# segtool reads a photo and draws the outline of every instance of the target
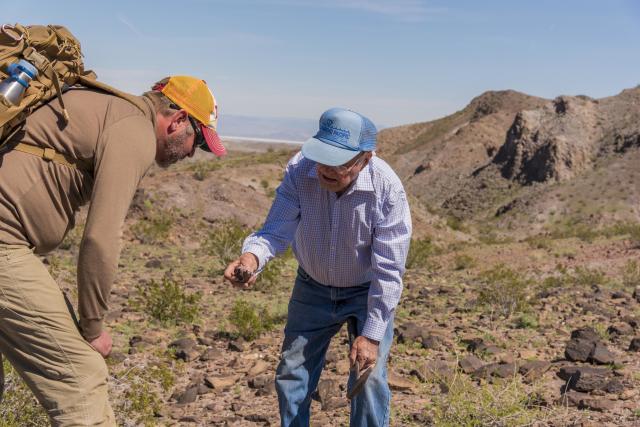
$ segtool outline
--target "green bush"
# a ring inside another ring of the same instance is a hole
[[[623,269],[622,279],[622,283],[624,287],[629,288],[634,288],[640,285],[640,263],[635,260],[629,260],[625,265]]]
[[[207,238],[203,245],[204,249],[216,259],[221,268],[225,268],[233,260],[240,256],[243,242],[246,237],[250,234],[249,230],[241,224],[234,220],[228,220],[220,223],[209,233]]]
[[[532,248],[537,249],[543,249],[547,250],[551,248],[551,244],[552,240],[550,237],[543,235],[538,235],[530,237],[525,240]]]
[[[465,270],[471,268],[476,265],[475,264],[475,260],[474,258],[470,256],[465,254],[460,254],[462,255],[456,255],[454,258],[454,269],[457,270]]]
[[[516,322],[516,328],[523,329],[534,329],[538,328],[539,324],[538,320],[536,316],[530,313],[524,313],[519,316]]]
[[[163,324],[194,323],[199,317],[199,306],[202,296],[201,292],[188,294],[183,290],[183,284],[176,281],[168,277],[164,277],[160,283],[153,280],[146,284],[141,284],[137,286],[140,297],[135,305],[140,308],[147,314]]]
[[[532,280],[523,276],[519,273],[501,264],[483,273],[479,278],[480,283],[479,290],[478,304],[484,306],[493,314],[501,315],[508,319],[513,313],[525,311],[529,303],[529,293],[533,284]]]
[[[442,427],[516,426],[526,426],[533,425],[543,418],[544,414],[539,404],[540,399],[537,390],[528,391],[520,378],[516,376],[509,379],[499,380],[489,383],[478,384],[466,376],[458,374],[451,379],[443,382],[441,386],[446,389],[447,393],[433,399],[433,419],[434,425]]]
[[[464,231],[464,227],[463,222],[462,220],[458,218],[453,216],[449,216],[448,218],[447,216],[446,222],[448,227],[455,231]]]
[[[158,208],[149,200],[144,201],[144,218],[138,221],[133,225],[132,230],[134,236],[144,244],[151,244],[164,242],[168,238],[174,222],[174,212],[171,210],[166,210]]]
[[[134,421],[135,425],[152,426],[157,425],[156,418],[165,404],[161,394],[165,394],[175,385],[175,376],[170,367],[170,360],[143,366],[136,366],[116,375],[114,388],[121,389],[121,398],[117,400],[116,414],[118,425],[124,425],[128,422]]]
[[[586,287],[595,285],[600,286],[610,283],[604,272],[594,269],[590,269],[586,267],[577,267],[572,277],[573,283],[579,286]]]
[[[430,257],[438,253],[438,249],[432,242],[430,237],[426,237],[419,239],[411,239],[410,247],[406,262],[406,268],[410,269],[430,267],[431,265]]]
[[[189,165],[189,170],[193,171],[193,175],[196,180],[201,181],[205,180],[209,176],[210,172],[214,171],[221,168],[222,164],[220,160],[199,160]]]
[[[251,341],[259,337],[262,333],[267,332],[273,329],[277,320],[275,317],[270,314],[266,307],[249,302],[239,297],[235,302],[228,319],[230,323],[234,326],[238,334],[245,339]]]
[[[283,275],[289,268],[289,262],[293,257],[290,247],[285,253],[269,261],[257,278],[255,286],[255,290],[270,290],[277,286],[283,279]]]

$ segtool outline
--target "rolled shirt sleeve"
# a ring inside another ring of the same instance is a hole
[[[388,198],[384,201],[380,211],[382,215],[375,227],[373,232],[371,261],[372,277],[368,299],[368,313],[362,333],[364,336],[377,341],[381,341],[385,333],[388,323],[392,317],[401,295],[403,286],[402,277],[405,271],[405,264],[408,252],[412,230],[410,211],[405,192],[400,188],[390,193]]]

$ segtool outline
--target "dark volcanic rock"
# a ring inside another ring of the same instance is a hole
[[[198,358],[199,354],[196,343],[193,339],[187,338],[183,338],[175,341],[169,344],[169,348],[174,350],[176,359],[181,359],[186,362],[194,360]]]
[[[534,380],[539,378],[550,368],[551,364],[548,361],[530,360],[521,365],[519,369],[519,373],[529,380]]]
[[[581,339],[589,341],[596,342],[600,340],[598,333],[592,328],[587,327],[585,328],[580,328],[572,331],[571,335],[571,339]]]
[[[592,362],[598,364],[609,364],[614,363],[615,359],[613,353],[610,352],[604,344],[597,342],[589,359]]]
[[[272,374],[266,374],[250,379],[248,382],[249,387],[256,390],[256,396],[262,396],[269,395],[275,393],[275,380]]]
[[[581,406],[583,400],[590,399],[590,394],[586,393],[579,392],[571,390],[563,394],[557,403],[561,406],[566,406],[573,407],[577,408]]]
[[[424,349],[427,349],[436,350],[440,348],[443,342],[443,340],[440,336],[431,334],[430,334],[425,337],[422,338],[422,345]]]
[[[162,267],[162,261],[156,258],[150,260],[145,263],[145,267],[148,268],[158,269]]]
[[[608,327],[607,331],[610,336],[614,337],[628,335],[633,334],[634,330],[631,324],[626,322],[618,322]]]
[[[238,340],[233,341],[229,342],[228,347],[229,350],[237,352],[244,352],[245,350],[245,345],[242,341]]]
[[[477,378],[488,378],[492,376],[502,378],[509,378],[514,376],[518,372],[518,368],[515,364],[511,363],[492,363],[485,365],[473,372],[473,376]]]
[[[607,390],[609,383],[613,380],[611,370],[604,368],[597,368],[586,366],[570,366],[561,368],[558,374],[559,377],[567,382],[567,389],[571,389],[582,392],[591,392],[595,390]]]
[[[587,399],[582,400],[579,406],[580,409],[589,409],[594,411],[605,412],[612,411],[615,407],[615,401],[602,397],[592,397]]]
[[[475,355],[469,355],[459,361],[459,365],[463,372],[469,374],[481,368],[485,363]]]
[[[583,339],[571,339],[567,344],[565,350],[565,356],[567,360],[574,361],[584,362],[588,361],[596,345],[594,341]]]
[[[337,403],[334,400],[340,397],[340,389],[339,384],[337,381],[330,379],[324,379],[319,382],[314,398],[320,402],[323,411],[333,409],[333,403]]]
[[[630,351],[639,352],[640,350],[640,337],[637,337],[632,339],[628,350]]]
[[[407,322],[399,327],[398,336],[398,342],[408,344],[418,340],[422,338],[423,328],[417,324],[413,322]]]
[[[197,398],[198,394],[198,387],[196,386],[192,386],[188,388],[184,391],[184,392],[173,396],[177,400],[178,404],[185,404],[195,402]]]
[[[222,358],[222,352],[216,348],[208,348],[201,354],[200,359],[202,361],[218,360]]]

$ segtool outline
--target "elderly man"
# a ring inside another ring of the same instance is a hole
[[[376,128],[370,120],[351,110],[336,108],[326,111],[320,118],[318,133],[303,145],[302,150],[290,160],[263,228],[245,239],[242,255],[226,268],[225,277],[238,286],[249,287],[256,279],[254,272],[259,272],[271,258],[285,251],[290,244],[299,263],[298,273],[290,302],[281,359],[275,376],[282,426],[309,426],[311,395],[317,386],[331,339],[346,322],[351,334],[357,337],[352,343],[349,358],[353,368],[349,381],[349,390],[356,394],[351,401],[351,426],[383,426],[389,423],[390,394],[386,373],[386,364],[393,337],[393,316],[402,291],[402,278],[411,235],[410,211],[402,184],[389,165],[373,154],[376,144]]]
[[[51,102],[28,117],[24,126],[6,145],[13,149],[2,156],[0,170],[0,343],[0,350],[20,374],[47,412],[53,426],[116,425],[107,394],[107,368],[103,358],[111,352],[112,340],[103,323],[118,262],[123,223],[136,188],[153,163],[165,166],[192,155],[197,147],[222,155],[224,150],[215,131],[217,111],[214,97],[204,81],[189,76],[174,76],[156,83],[151,91],[129,100],[93,89],[73,88],[62,96],[71,120],[66,127],[61,124],[60,103]],[[75,324],[61,291],[36,254],[44,254],[57,247],[74,224],[74,214],[89,201],[90,205],[78,260],[79,329]]]

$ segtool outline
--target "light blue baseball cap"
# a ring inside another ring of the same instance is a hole
[[[302,147],[302,152],[305,157],[316,162],[329,166],[336,166],[343,165],[363,151],[375,151],[377,130],[374,124],[367,118],[351,110],[340,108],[332,108],[323,113],[319,121],[319,130],[316,135],[305,142]]]

